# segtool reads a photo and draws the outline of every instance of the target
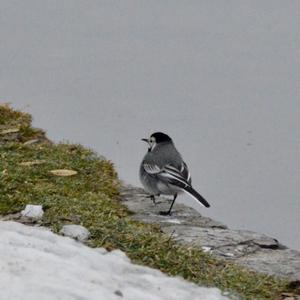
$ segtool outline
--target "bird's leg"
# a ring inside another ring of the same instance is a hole
[[[153,195],[148,195],[150,196],[146,196],[146,197],[151,199],[152,200],[154,205],[158,204],[157,203],[155,200],[155,196]]]
[[[169,209],[167,212],[163,211],[160,212],[160,215],[171,215],[171,211],[177,197],[177,194],[175,194],[173,200]]]
[[[154,195],[150,195],[150,199],[152,200],[154,205],[156,205],[155,196]]]

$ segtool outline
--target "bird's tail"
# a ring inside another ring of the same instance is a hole
[[[186,193],[192,197],[196,200],[200,202],[203,206],[208,207],[210,207],[210,204],[195,190],[189,185],[186,185],[181,187],[182,191]]]
[[[167,165],[166,167],[165,165],[163,172],[160,172],[158,176],[159,176],[165,180],[167,180],[168,183],[173,185],[180,189],[198,201],[204,206],[206,207],[210,207],[210,205],[197,191],[193,189],[189,181],[185,178],[183,176],[177,169],[171,166]],[[186,176],[190,179],[190,175]]]

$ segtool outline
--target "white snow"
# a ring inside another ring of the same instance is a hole
[[[161,220],[161,222],[172,223],[177,224],[181,224],[181,221],[177,219],[170,219],[172,218],[165,220]]]
[[[90,236],[90,232],[84,227],[80,225],[75,225],[71,224],[69,225],[64,225],[61,230],[60,233],[64,235],[69,237],[74,238],[82,242],[86,241],[89,237]]]
[[[84,300],[103,299],[107,300],[114,299],[152,299],[181,300],[185,299],[218,300],[228,299],[217,289],[200,287],[194,284],[187,282],[180,278],[171,278],[156,270],[132,264],[121,250],[110,252],[90,248],[70,238],[56,235],[47,229],[27,226],[14,222],[0,222],[0,299],[27,300],[25,299],[36,300],[60,299],[67,300],[76,299]]]
[[[211,253],[212,252],[212,248],[207,246],[202,246],[204,247],[201,247],[204,252],[207,253]]]
[[[33,205],[27,204],[29,205],[26,205],[25,209],[21,211],[21,215],[25,217],[28,217],[34,219],[41,219],[44,213],[43,209],[41,205]]]

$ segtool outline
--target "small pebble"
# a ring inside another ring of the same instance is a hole
[[[114,293],[118,296],[123,297],[123,293],[119,290],[116,290]]]
[[[27,204],[29,205],[26,205],[25,209],[21,211],[21,215],[24,217],[32,218],[37,220],[42,218],[44,213],[43,209],[41,205],[33,205]]]
[[[65,236],[67,236],[73,238],[82,242],[85,242],[90,236],[90,232],[84,227],[80,225],[64,225],[60,231],[61,234]]]

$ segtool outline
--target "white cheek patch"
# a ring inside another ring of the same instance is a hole
[[[157,144],[155,142],[151,140],[150,143],[150,151],[151,151],[155,148]]]

